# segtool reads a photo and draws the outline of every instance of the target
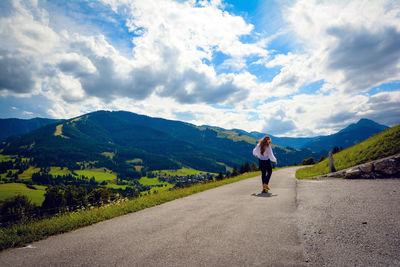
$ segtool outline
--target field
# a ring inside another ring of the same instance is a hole
[[[153,173],[164,175],[162,174],[166,175],[175,176],[173,175],[179,176],[196,175],[194,174],[208,173],[206,172],[197,170],[189,168],[180,168],[182,169],[174,170],[166,170],[156,171]]]
[[[41,205],[44,200],[45,187],[43,186],[39,186],[35,185],[36,190],[28,188],[27,188],[25,184],[19,183],[9,183],[5,184],[0,184],[0,201],[4,201],[6,199],[14,196],[19,194],[21,195],[25,195],[34,203],[38,205]]]
[[[336,170],[341,170],[360,164],[392,155],[400,152],[400,124],[399,124],[373,136],[362,142],[333,155],[334,163]],[[300,169],[296,172],[296,178],[300,179],[304,178],[308,178],[329,173],[329,160],[325,158],[325,160],[313,166]]]
[[[32,178],[32,174],[40,171],[40,168],[35,168],[31,166],[32,167],[28,167],[30,168],[26,170],[21,174],[17,177],[22,180],[30,180]]]
[[[18,156],[10,155],[4,155],[0,154],[0,162],[4,161],[8,161],[16,158]]]
[[[78,175],[82,175],[87,177],[90,178],[94,177],[96,181],[101,183],[102,182],[104,181],[109,182],[113,182],[115,181],[117,177],[115,173],[111,173],[111,171],[107,169],[101,168],[96,168],[98,169],[80,170],[75,171]]]
[[[169,189],[174,187],[174,185],[167,182],[160,182],[158,178],[154,178],[142,177],[139,181],[141,184],[150,186],[153,185],[159,185],[161,184],[165,186],[163,187],[155,187],[151,188],[150,192],[153,193],[155,191],[159,192],[166,191]],[[147,193],[143,192],[142,191],[142,195]]]

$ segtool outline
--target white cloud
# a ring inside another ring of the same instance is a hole
[[[160,1],[128,1],[126,5],[128,17],[127,24],[132,32],[140,36],[131,36],[134,47],[132,57],[123,56],[102,34],[90,36],[63,30],[58,34],[50,27],[48,11],[36,6],[26,6],[19,2],[15,2],[12,16],[2,18],[1,24],[2,34],[7,41],[3,54],[1,67],[15,66],[15,69],[9,67],[3,72],[4,78],[0,77],[0,87],[3,91],[16,94],[33,92],[37,93],[54,90],[58,92],[63,85],[67,91],[74,87],[74,91],[69,97],[63,96],[60,100],[73,102],[84,96],[100,98],[107,102],[115,98],[126,96],[138,100],[146,99],[154,92],[161,96],[174,98],[180,103],[214,103],[242,101],[248,96],[249,87],[242,84],[240,76],[247,72],[217,74],[213,65],[205,64],[204,60],[211,61],[214,53],[219,52],[231,57],[237,62],[244,62],[243,58],[253,54],[262,57],[267,55],[262,40],[255,43],[242,43],[239,37],[253,33],[254,27],[238,16],[234,16],[220,9],[222,4],[218,1],[203,2],[199,5],[195,2],[180,3],[168,0]],[[244,67],[243,63],[236,64],[239,70]],[[118,7],[113,3],[114,10],[119,11]]]
[[[366,95],[347,95],[337,91],[327,95],[318,94],[314,95],[299,94],[290,98],[267,103],[258,107],[258,111],[259,117],[264,119],[265,123],[261,129],[265,131],[272,130],[271,134],[290,136],[300,136],[323,135],[331,134],[362,118],[369,118],[386,125],[393,125],[397,123],[400,116],[400,92],[398,91],[381,93],[370,97]]]
[[[344,92],[351,93],[365,91],[380,84],[400,79],[400,5],[398,1],[310,1],[300,0],[287,10],[287,18],[299,42],[303,45],[304,53],[308,55],[304,69],[308,69],[314,72],[317,80],[323,79],[332,86]]]

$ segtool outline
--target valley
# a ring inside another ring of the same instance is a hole
[[[0,205],[2,213],[13,211],[6,205],[16,205],[19,200],[33,217],[41,218],[68,211],[103,205],[137,197],[154,195],[200,184],[206,184],[234,177],[244,173],[258,171],[258,164],[252,153],[258,137],[266,134],[248,133],[242,130],[229,130],[211,126],[198,126],[184,122],[155,118],[124,111],[98,111],[67,120],[45,120],[45,125],[37,124],[33,130],[20,134],[22,129],[27,129],[22,121],[13,121],[13,125],[18,122],[19,127],[12,135],[12,130],[5,130],[10,135],[0,143],[0,193]],[[280,167],[299,165],[305,159],[313,159],[317,161],[327,155],[327,150],[289,147],[295,143],[318,142],[316,138],[304,139],[273,137],[272,147]],[[357,142],[360,137],[356,132],[368,132],[363,137],[387,128],[367,120],[362,120],[336,133],[323,139],[327,148],[342,144],[335,141],[346,135],[346,144]],[[23,216],[15,217],[2,216],[4,225],[30,219]],[[276,144],[287,140],[286,146]],[[32,125],[32,121],[27,119],[26,124]],[[358,139],[350,139],[354,134]],[[6,125],[3,120],[0,124]]]

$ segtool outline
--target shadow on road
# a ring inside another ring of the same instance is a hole
[[[278,196],[277,194],[267,193],[257,193],[259,194],[253,193],[252,196],[259,197],[273,197]]]

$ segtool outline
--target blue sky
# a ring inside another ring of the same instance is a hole
[[[186,121],[198,125],[209,125],[255,131],[281,136],[312,136],[330,134],[362,118],[368,118],[389,126],[400,123],[400,3],[396,1],[324,1],[304,0],[294,1],[276,0],[220,1],[132,0],[75,1],[15,1],[0,1],[0,118],[31,118],[35,117],[70,118],[98,110],[125,110],[156,117]]]

